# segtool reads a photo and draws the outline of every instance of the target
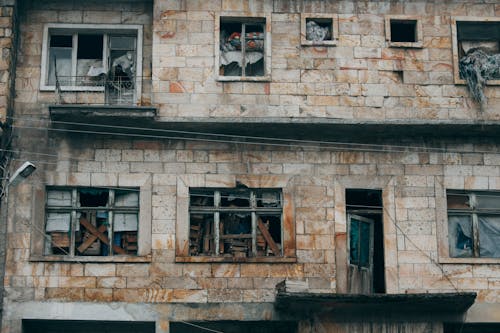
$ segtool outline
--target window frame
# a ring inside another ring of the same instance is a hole
[[[49,220],[48,217],[50,213],[70,213],[69,230],[66,232],[69,233],[69,249],[67,254],[61,254],[71,257],[76,257],[77,244],[75,236],[77,231],[80,227],[78,225],[78,215],[82,213],[97,212],[106,212],[108,221],[107,233],[108,239],[114,240],[115,228],[115,214],[120,213],[134,213],[137,217],[137,224],[136,237],[139,233],[139,193],[136,207],[128,206],[116,206],[116,191],[132,191],[139,192],[139,188],[112,188],[90,187],[55,187],[51,186],[46,189],[48,195],[51,191],[70,192],[71,194],[69,206],[50,205],[47,199],[46,206],[46,216],[45,225],[46,229]],[[93,206],[81,207],[78,201],[78,199],[85,190],[98,190],[104,193],[107,192],[108,200],[105,206]],[[125,254],[114,253],[113,246],[108,246],[108,254],[95,255],[100,257],[123,255]],[[49,232],[45,229],[46,242],[48,242]],[[62,255],[60,254],[47,254],[50,255]],[[131,254],[131,256],[137,256],[137,254]]]
[[[385,32],[386,40],[389,46],[389,47],[400,48],[423,48],[423,32],[421,19],[417,16],[401,15],[389,15],[385,17]],[[402,22],[409,21],[407,22],[415,21],[416,35],[415,33],[416,41],[414,42],[393,42],[391,34],[391,21],[395,21]]]
[[[251,227],[250,232],[251,238],[251,257],[265,257],[257,255],[257,232],[260,215],[279,215],[280,223],[280,245],[283,238],[283,198],[282,191],[277,189],[251,188],[246,189],[249,195],[249,207],[228,207],[222,206],[222,192],[228,192],[235,195],[241,189],[237,188],[220,189],[218,188],[190,188],[190,199],[194,196],[201,196],[204,191],[208,195],[213,194],[213,206],[194,206],[190,204],[189,210],[190,216],[190,228],[191,226],[191,214],[209,215],[213,214],[213,219],[215,226],[212,236],[214,239],[214,257],[222,256],[227,253],[220,253],[220,240],[224,238],[219,227],[220,223],[221,214],[250,214],[251,218]],[[279,193],[279,207],[259,207],[257,203],[258,199],[257,193],[261,191],[273,191]],[[283,257],[283,249],[282,247],[274,257]],[[248,238],[246,234],[240,238]],[[190,255],[193,256],[204,256],[202,255]]]
[[[451,25],[452,47],[452,55],[454,83],[457,85],[466,85],[466,81],[460,78],[459,67],[459,56],[458,41],[457,22],[476,22],[480,23],[485,22],[498,22],[500,25],[500,17],[477,17],[461,16],[451,17]],[[500,84],[500,79],[495,80],[487,80],[485,85],[495,86]]]
[[[36,186],[34,195],[36,199],[34,202],[32,235],[30,243],[30,256],[29,260],[32,262],[84,262],[108,263],[121,262],[151,262],[152,240],[152,207],[151,176],[131,177],[119,177],[115,174],[110,174],[109,179],[116,181],[106,182],[99,181],[97,185],[89,182],[66,182],[66,178],[58,178],[59,172],[53,173],[48,173],[46,177],[54,181],[49,181],[47,185],[41,184]],[[111,188],[115,189],[128,188],[138,188],[139,192],[138,249],[136,255],[91,256],[76,256],[44,254],[44,248],[46,239],[45,234],[47,188]],[[79,178],[74,174],[68,173],[68,179]]]
[[[481,208],[476,206],[477,200],[477,196],[485,195],[498,197],[500,201],[500,192],[496,191],[486,191],[464,190],[447,190],[445,195],[447,220],[446,222],[448,242],[447,246],[448,250],[448,255],[450,259],[459,260],[463,259],[468,260],[487,260],[500,261],[500,257],[484,257],[480,256],[479,249],[480,240],[479,237],[479,220],[480,216],[500,216],[500,208],[496,209]],[[469,257],[452,257],[449,248],[451,244],[450,240],[449,225],[449,216],[466,216],[470,217],[472,236],[472,255]],[[459,196],[468,196],[468,202],[473,203],[467,208],[450,208],[448,205],[448,196],[452,195]]]
[[[215,58],[216,80],[224,82],[238,81],[245,82],[271,82],[271,76],[271,17],[269,14],[257,13],[251,15],[239,14],[231,12],[232,13],[222,13],[215,15],[215,42],[214,46]],[[225,20],[233,20],[237,23],[246,24],[250,24],[254,23],[259,24],[263,24],[264,28],[264,49],[263,53],[264,69],[264,75],[260,76],[229,76],[221,75],[219,70],[221,66],[220,63],[221,54],[220,45],[221,20]]]
[[[339,22],[338,15],[334,14],[307,13],[306,13],[300,13],[301,25],[301,46],[336,46],[338,42],[338,38]],[[331,40],[316,41],[306,40],[306,27],[307,21],[313,19],[326,20],[331,19]]]
[[[244,184],[249,188],[260,189],[272,189],[281,190],[283,200],[282,207],[282,256],[251,257],[239,258],[219,256],[190,256],[189,251],[189,237],[190,221],[189,206],[190,202],[189,189],[194,188],[217,189],[222,190],[231,189],[236,187],[236,177],[233,175],[203,175],[190,174],[183,176],[179,176],[177,183],[177,204],[176,239],[175,262],[182,263],[215,263],[219,262],[232,263],[293,263],[297,262],[296,250],[296,241],[294,207],[292,197],[293,184],[290,184],[292,177],[286,176],[248,175],[243,175],[238,177],[239,183]]]
[[[71,76],[76,76],[76,66],[73,62],[76,58],[77,48],[75,45],[78,34],[103,34],[103,61],[109,54],[108,49],[107,36],[114,34],[122,35],[126,34],[135,35],[136,39],[136,56],[135,61],[136,65],[135,82],[136,89],[134,98],[134,102],[142,93],[142,87],[141,82],[142,78],[143,48],[143,25],[117,24],[71,24],[49,23],[44,25],[42,45],[40,82],[40,91],[56,91],[56,85],[51,85],[48,83],[49,67],[49,54],[50,48],[49,44],[51,35],[57,33],[61,35],[71,35],[73,39],[72,53],[72,72]],[[59,87],[62,91],[87,92],[104,92],[104,87],[89,86],[67,85]],[[103,63],[104,68],[107,70],[107,64]]]

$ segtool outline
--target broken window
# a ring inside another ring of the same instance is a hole
[[[297,332],[297,321],[269,321],[214,321],[192,322],[179,322],[171,321],[169,327],[171,333],[197,333],[210,331],[213,332],[236,333],[293,333]]]
[[[42,63],[42,69],[41,90],[70,91],[106,91],[106,102],[113,104],[130,102],[134,101],[135,83],[141,65],[137,56],[139,31],[132,29],[114,29],[110,30],[91,28],[71,28],[71,25],[50,24],[46,28],[44,49]]]
[[[336,15],[316,14],[311,14],[301,13],[301,44],[306,46],[309,45],[313,45],[317,46],[320,45],[325,46],[332,45],[336,45],[336,34],[338,21]]]
[[[482,105],[486,104],[486,98],[483,91],[486,84],[496,80],[500,80],[500,23],[498,20],[481,22],[473,21],[457,21],[453,27],[456,38],[454,41],[454,54],[455,68],[455,77],[457,83],[462,83],[459,81],[464,79],[474,99]]]
[[[350,293],[361,293],[365,294],[374,293],[385,293],[384,261],[383,240],[383,229],[382,220],[383,212],[381,190],[350,189],[346,189],[346,206],[348,226],[348,259],[349,263],[348,272],[348,289]]]
[[[388,16],[385,21],[386,39],[390,47],[419,48],[423,46],[423,37],[421,23],[416,17],[406,16]]]
[[[220,40],[219,71],[221,76],[252,77],[260,77],[266,75],[266,53],[265,46],[266,18],[242,18],[220,17]]]
[[[270,256],[282,256],[282,195],[281,190],[271,189],[252,189],[244,188],[222,189],[209,189],[191,188],[190,193],[190,222],[189,243],[191,256],[221,256],[231,258],[261,257]]]
[[[92,256],[137,255],[138,248],[139,208],[139,189],[112,189],[90,188],[49,188],[47,192],[46,207],[46,221],[45,230],[46,234],[45,255]]]
[[[465,258],[475,257],[496,258],[500,258],[500,193],[494,192],[448,191],[447,196],[449,248],[450,257]]]

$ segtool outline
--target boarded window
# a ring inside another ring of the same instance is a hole
[[[45,255],[91,256],[136,255],[138,248],[137,242],[139,223],[139,189],[71,188],[56,188],[52,187],[47,190],[46,203],[46,223],[45,228],[46,236]]]
[[[190,256],[220,256],[232,258],[262,257],[269,256],[282,256],[282,191],[275,189],[252,189],[244,188],[222,189],[215,189],[191,188],[190,193]]]

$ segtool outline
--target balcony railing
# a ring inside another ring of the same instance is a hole
[[[56,81],[55,100],[55,104],[75,104],[98,105],[129,105],[148,106],[152,105],[152,87],[150,78],[137,77],[132,79],[126,77],[122,78],[121,77],[112,79],[102,76],[97,77],[79,76],[59,76]]]

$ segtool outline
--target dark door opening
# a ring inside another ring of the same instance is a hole
[[[348,291],[351,293],[361,293],[365,294],[378,293],[385,293],[384,255],[383,236],[383,211],[382,194],[381,190],[361,189],[346,189],[346,206],[348,229]]]

